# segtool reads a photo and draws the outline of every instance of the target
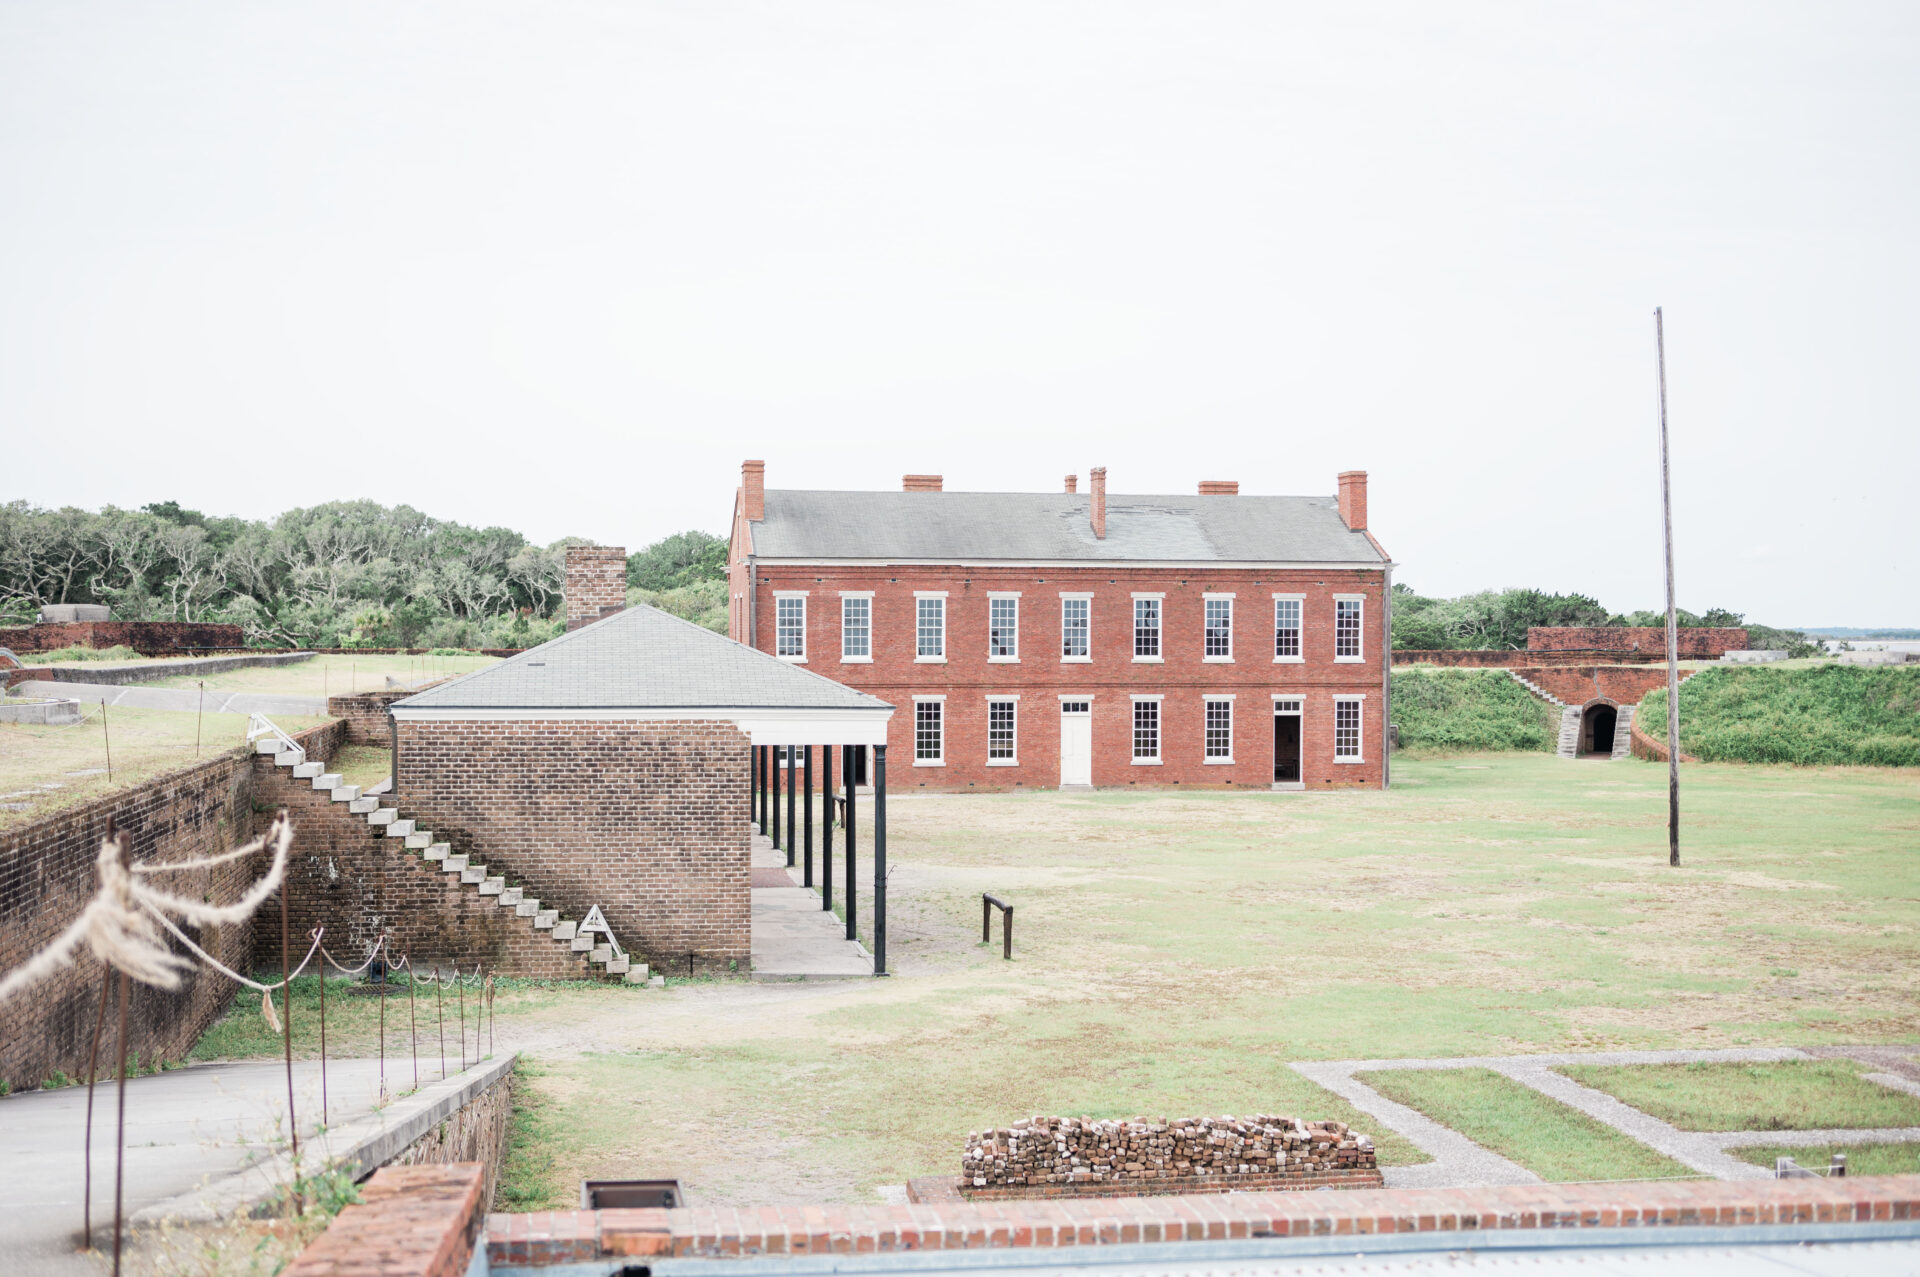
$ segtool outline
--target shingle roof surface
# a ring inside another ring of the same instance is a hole
[[[491,666],[396,702],[394,709],[614,709],[671,708],[734,709],[887,710],[887,703],[643,604],[632,607]]]
[[[857,492],[770,490],[765,493],[765,519],[753,526],[753,552],[764,558],[929,560],[934,562],[1095,560],[1349,563],[1378,564],[1385,560],[1366,534],[1349,530],[1340,517],[1336,498],[1311,496],[1108,496],[1106,539],[1094,537],[1087,493]]]

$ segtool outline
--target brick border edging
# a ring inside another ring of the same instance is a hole
[[[346,1273],[383,1277],[464,1277],[486,1229],[482,1192],[483,1168],[478,1162],[384,1168],[363,1187],[361,1204],[347,1206],[315,1240],[282,1272],[282,1277],[334,1277]]]
[[[1157,1181],[1130,1180],[1104,1183],[1066,1183],[984,1188],[967,1187],[961,1177],[926,1177],[907,1181],[908,1201],[914,1203],[1003,1202],[1198,1195],[1249,1192],[1304,1192],[1324,1188],[1346,1190],[1385,1188],[1381,1172],[1376,1168],[1355,1169],[1328,1173],[1221,1175],[1172,1177]]]
[[[1326,1193],[1289,1192],[868,1207],[782,1206],[552,1212],[487,1217],[489,1262],[500,1265],[545,1266],[623,1256],[746,1257],[759,1255],[862,1254],[926,1250],[1047,1248],[1296,1237],[1715,1226],[1846,1224],[1920,1220],[1920,1174],[1842,1179],[1648,1182],[1443,1189],[1376,1189]]]

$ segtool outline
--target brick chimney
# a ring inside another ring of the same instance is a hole
[[[1092,467],[1090,471],[1091,508],[1090,515],[1093,532],[1097,539],[1104,539],[1106,535],[1106,467]]]
[[[570,631],[624,610],[626,597],[626,553],[622,547],[568,547],[565,557],[565,579],[566,629]]]
[[[1342,518],[1350,530],[1361,531],[1367,528],[1367,471],[1356,470],[1339,473],[1339,510]]]
[[[1234,496],[1238,494],[1238,481],[1200,481],[1198,487],[1198,494],[1204,496]]]
[[[1064,492],[1068,494],[1073,494],[1077,492],[1077,474],[1069,474],[1064,477]]]
[[[943,490],[943,476],[926,474],[905,474],[903,478],[903,492],[939,492]]]
[[[765,520],[764,498],[765,494],[764,480],[765,462],[761,460],[747,460],[742,463],[742,488],[745,519],[755,522]]]

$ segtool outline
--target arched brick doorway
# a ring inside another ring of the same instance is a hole
[[[1608,701],[1596,701],[1583,709],[1580,754],[1611,757],[1614,751],[1616,732],[1619,726],[1617,707]]]

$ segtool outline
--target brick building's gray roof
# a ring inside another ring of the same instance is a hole
[[[703,709],[740,710],[891,711],[885,702],[643,604],[587,625],[490,667],[428,689],[394,704],[394,710],[419,709]]]
[[[859,492],[770,490],[765,493],[765,520],[752,525],[753,553],[767,559],[873,559],[941,562],[1098,560],[1102,561],[1269,562],[1381,564],[1386,560],[1369,536],[1346,528],[1334,496],[1108,496],[1106,538],[1093,536],[1087,493]]]

